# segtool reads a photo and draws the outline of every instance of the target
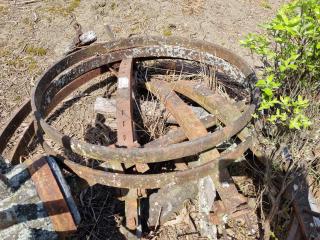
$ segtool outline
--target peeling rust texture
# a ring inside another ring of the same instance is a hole
[[[15,111],[12,115],[12,116],[8,121],[6,125],[4,126],[0,132],[0,154],[2,154],[6,147],[8,142],[13,135],[14,133],[24,120],[30,114],[31,110],[31,108],[30,99],[27,99],[21,106],[20,108]]]
[[[44,205],[47,212],[50,218],[55,230],[63,240],[67,236],[76,231],[77,228],[67,203],[60,188],[46,159],[46,157],[42,157],[29,162],[28,168],[32,179],[36,187],[39,196]]]
[[[133,174],[127,174],[115,173],[107,172],[82,166],[71,161],[66,159],[61,161],[71,170],[77,175],[82,178],[93,184],[97,183],[109,186],[125,188],[138,188],[153,189],[160,188],[170,183],[176,184],[180,184],[189,181],[196,180],[203,177],[210,175],[215,168],[219,161],[233,161],[237,159],[251,146],[252,142],[252,138],[248,138],[247,140],[237,146],[233,151],[229,152],[223,152],[220,157],[211,161],[196,167],[181,171],[165,173],[155,174],[145,174],[141,175]]]
[[[134,129],[132,115],[132,86],[133,82],[132,75],[133,60],[131,59],[125,59],[121,62],[118,74],[118,86],[116,100],[116,109],[117,133],[117,145],[120,147],[133,147],[134,141],[135,141],[134,136]]]
[[[172,144],[178,143],[183,141],[188,138],[182,128],[177,128],[177,129],[171,132],[167,133],[167,134],[156,139],[150,142],[143,146],[146,147],[156,146],[161,147],[166,146]],[[205,127],[208,128],[215,126],[217,123],[217,118],[211,115],[208,115],[207,117],[200,119],[200,120]]]
[[[141,59],[145,58],[147,59],[160,57],[177,58],[198,61],[211,65],[220,66],[226,73],[235,72],[237,68],[241,73],[238,79],[244,79],[250,82],[254,75],[253,71],[249,68],[243,60],[225,49],[218,46],[200,42],[191,42],[181,39],[166,39],[154,37],[141,38],[131,39],[94,46],[95,52],[89,48],[85,50],[77,52],[68,56],[55,65],[39,80],[32,93],[32,105],[38,124],[50,138],[60,145],[70,148],[75,152],[81,155],[99,160],[106,161],[110,160],[130,163],[134,164],[139,163],[147,163],[171,160],[195,154],[210,149],[220,142],[225,140],[239,131],[244,127],[251,117],[254,108],[248,109],[242,116],[243,118],[236,122],[228,129],[194,140],[166,147],[162,149],[156,148],[151,148],[114,149],[102,146],[93,145],[64,136],[46,123],[44,119],[46,115],[46,109],[41,109],[45,105],[46,93],[51,91],[51,82],[54,82],[53,87],[56,92],[83,74],[104,65],[114,64],[129,56]],[[235,66],[231,71],[230,64]]]
[[[117,146],[129,148],[134,146],[135,136],[133,121],[133,108],[132,104],[133,90],[132,92],[133,84],[133,79],[132,74],[133,62],[132,58],[121,60],[118,75],[118,84],[116,100],[116,110],[117,132]],[[138,202],[137,189],[130,189],[125,199],[125,203],[126,223],[127,228],[131,230],[135,230],[137,226],[138,222]]]
[[[44,133],[55,142],[81,155],[104,161],[110,160],[132,164],[143,163],[153,163],[162,161],[173,160],[200,153],[213,148],[218,144],[237,134],[243,142],[230,152],[223,152],[217,159],[208,159],[203,164],[181,171],[157,174],[128,174],[107,172],[82,166],[67,159],[55,158],[69,170],[85,180],[90,184],[98,183],[110,186],[124,188],[142,188],[153,189],[162,187],[170,183],[180,184],[207,176],[216,171],[217,165],[225,166],[242,155],[249,147],[259,157],[264,156],[256,146],[249,130],[245,128],[259,102],[259,92],[256,88],[252,93],[252,101],[250,106],[242,113],[234,106],[222,100],[221,96],[214,94],[200,85],[179,81],[172,89],[196,102],[215,116],[200,120],[206,129],[216,124],[217,119],[227,126],[218,131],[184,142],[188,138],[193,138],[190,133],[186,134],[183,127],[139,148],[110,148],[81,142],[63,135],[50,126],[45,120],[53,109],[71,93],[82,85],[104,72],[109,70],[110,66],[118,65],[123,59],[130,58],[138,60],[164,58],[191,60],[215,67],[230,77],[232,81],[237,81],[243,85],[252,87],[256,80],[253,70],[239,57],[220,46],[200,41],[191,41],[180,38],[148,37],[137,37],[93,45],[87,48],[69,55],[52,66],[39,80],[33,89],[31,99],[24,102],[2,129],[0,133],[0,155],[5,150],[7,143],[21,124],[32,111],[37,124],[35,130],[31,121],[13,149],[10,160],[16,163],[25,150],[24,146],[30,143],[36,129],[39,137]],[[29,165],[30,172],[55,227],[63,238],[67,233],[75,231],[76,227],[67,204],[49,167],[43,157]],[[304,205],[299,202],[302,198],[293,202],[295,216],[291,236],[301,236],[308,240],[308,223],[304,220],[305,216]],[[41,143],[48,153],[55,154],[45,141]],[[296,230],[299,226],[301,231]]]
[[[174,90],[180,93],[182,93],[186,96],[202,106],[208,111],[214,114],[223,124],[228,125],[232,123],[236,117],[242,116],[240,110],[233,105],[227,101],[220,94],[214,93],[202,84],[200,83],[194,83],[187,81],[182,80],[175,83],[171,85]],[[251,136],[251,132],[246,128],[244,128],[236,135],[242,140],[243,140],[250,136]],[[258,149],[256,144],[252,145],[251,149],[257,157],[261,157],[263,155]],[[253,96],[255,100],[258,96]]]
[[[175,93],[167,82],[156,80],[147,83],[148,90],[158,97],[165,106],[167,110],[171,113],[178,123],[182,128],[186,135],[190,139],[194,139],[208,135],[205,127],[192,110],[179,96]]]

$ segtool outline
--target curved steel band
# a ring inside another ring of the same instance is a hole
[[[214,172],[219,173],[219,171],[214,171],[219,169],[221,163],[224,167],[228,164],[239,158],[252,144],[252,137],[249,137],[230,152],[225,152],[218,158],[196,167],[181,171],[156,174],[131,174],[115,173],[94,169],[84,166],[78,164],[66,159],[62,160],[64,165],[81,178],[87,181],[91,185],[99,183],[100,184],[114,187],[127,188],[136,188],[153,189],[160,188],[170,183],[175,184],[180,184],[189,181],[196,180],[209,175]]]
[[[252,112],[253,114],[257,100],[257,93],[253,97],[253,104],[238,119],[228,126],[218,131],[197,139],[160,148],[155,147],[149,148],[133,148],[129,149],[117,148],[112,148],[95,145],[69,138],[58,132],[47,123],[44,118],[51,109],[49,107],[55,96],[71,85],[73,81],[80,78],[85,74],[89,75],[88,79],[83,79],[82,84],[90,79],[90,73],[103,66],[118,62],[127,57],[132,57],[137,59],[156,58],[176,58],[196,61],[211,65],[216,64],[226,72],[232,76],[237,77],[236,71],[229,66],[226,61],[237,67],[242,73],[246,81],[254,77],[254,73],[243,60],[229,51],[221,47],[203,42],[191,42],[187,40],[175,38],[170,38],[148,37],[146,38],[136,38],[123,40],[95,45],[84,50],[75,53],[61,60],[47,71],[37,83],[32,93],[32,108],[35,115],[38,126],[55,142],[81,155],[103,161],[115,161],[131,163],[147,163],[158,162],[176,159],[196,154],[212,148],[218,144],[238,133],[250,121]],[[240,80],[242,76],[238,76]]]

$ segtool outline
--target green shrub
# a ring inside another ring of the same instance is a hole
[[[311,100],[312,95],[319,91],[320,75],[320,0],[297,0],[283,6],[278,12],[275,18],[268,23],[263,25],[265,32],[264,34],[249,34],[245,39],[241,41],[242,45],[259,55],[264,67],[256,86],[260,88],[262,93],[262,98],[259,110],[260,116],[265,117],[272,124],[285,126],[291,129],[298,129],[310,127],[311,122],[304,113],[309,104],[308,96]]]

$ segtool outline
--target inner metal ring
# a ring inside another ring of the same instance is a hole
[[[118,62],[124,58],[131,57],[139,59],[148,58],[176,58],[201,62],[209,65],[219,63],[223,68],[223,63],[222,59],[231,63],[241,70],[247,81],[251,80],[254,75],[254,73],[242,59],[223,48],[205,43],[201,42],[193,42],[172,38],[151,37],[147,38],[138,38],[103,44],[91,47],[82,51],[77,52],[65,58],[52,67],[37,83],[32,94],[32,108],[35,114],[38,124],[51,139],[57,143],[83,156],[90,157],[98,160],[107,161],[111,160],[130,163],[147,163],[165,161],[175,159],[199,153],[211,148],[240,131],[251,119],[251,114],[254,112],[258,94],[253,95],[252,105],[245,111],[241,117],[225,128],[197,139],[160,148],[155,147],[151,148],[134,148],[128,149],[120,148],[113,148],[95,145],[73,139],[60,133],[46,123],[43,117],[45,112],[41,107],[45,93],[57,75],[72,66],[78,64],[74,69],[68,70],[69,72],[61,77],[61,81],[57,81],[60,85],[61,89],[67,84],[83,74],[101,66]],[[224,71],[232,72],[231,68]],[[87,61],[82,61],[91,58]]]

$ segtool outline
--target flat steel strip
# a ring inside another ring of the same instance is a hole
[[[189,81],[182,80],[172,84],[172,88],[176,91],[183,94],[197,103],[202,106],[211,113],[213,113],[223,124],[227,125],[231,124],[234,120],[242,114],[240,110],[229,102],[225,98],[209,89],[205,85],[201,83],[197,83]],[[242,141],[248,137],[252,135],[247,128],[243,128],[237,135]],[[258,148],[255,142],[251,148],[250,148],[257,157],[262,157],[263,155]]]
[[[11,149],[11,154],[9,158],[10,161],[12,165],[15,165],[20,163],[20,157],[27,152],[27,147],[28,145],[31,141],[34,136],[35,133],[33,121],[30,121],[27,126],[16,143],[13,149],[12,151]]]
[[[0,154],[2,154],[7,145],[8,142],[13,135],[14,133],[31,111],[31,103],[30,99],[27,99],[12,115],[10,119],[8,120],[6,125],[1,129],[0,134]]]
[[[112,173],[86,167],[73,162],[67,159],[61,160],[61,163],[65,165],[69,171],[73,172],[80,177],[92,184],[98,183],[104,185],[115,187],[130,188],[138,188],[153,189],[160,188],[170,183],[173,184],[181,184],[187,181],[191,181],[208,176],[214,171],[217,165],[226,161],[230,162],[239,158],[252,144],[252,139],[251,137],[240,144],[233,150],[229,152],[223,152],[219,158],[215,159],[196,167],[181,171],[170,172],[163,174],[164,173],[154,174],[130,174]]]
[[[190,81],[178,81],[171,84],[171,87],[175,90],[179,91],[193,100],[201,100],[201,105],[204,107],[210,106],[209,111],[218,117],[220,112],[213,108],[217,105],[220,107],[216,107],[223,112],[228,111],[228,108],[222,111],[225,105],[234,107],[230,104],[227,104],[227,100],[219,95],[217,94],[213,94],[211,90],[198,83],[190,83]],[[246,199],[239,193],[228,171],[226,168],[216,168],[213,172],[211,176],[214,182],[218,192],[226,208],[230,213],[234,211],[240,205],[246,203]],[[216,150],[210,150],[205,153],[200,155],[201,161],[206,162],[219,156]],[[228,125],[237,117],[241,116],[241,112],[232,116],[233,112],[229,112],[231,113],[227,118],[223,115],[224,122]],[[212,99],[216,100],[217,99],[212,97],[216,95],[220,102],[212,101]],[[200,86],[202,96],[200,93],[199,86]]]
[[[36,187],[39,196],[44,205],[54,227],[54,229],[59,235],[63,239],[69,235],[77,230],[77,228],[67,203],[65,199],[57,181],[45,157],[42,157],[37,159],[31,160],[27,162],[29,171],[32,179]]]
[[[134,126],[132,117],[133,115],[133,107],[132,103],[133,93],[132,89],[133,85],[132,69],[133,67],[133,59],[129,58],[121,61],[118,74],[118,85],[116,99],[116,112],[117,134],[117,146],[129,148],[134,146],[135,136]],[[125,203],[126,223],[127,228],[131,230],[135,230],[138,224],[138,202],[137,189],[130,189],[125,199]]]
[[[189,106],[174,92],[170,86],[170,84],[164,81],[152,80],[151,82],[147,82],[146,85],[149,91],[150,91],[159,98],[166,108],[173,116],[181,127],[187,136],[190,140],[198,138],[207,135],[207,130],[203,124]]]
[[[125,59],[121,62],[118,74],[118,85],[116,99],[116,111],[117,133],[117,145],[120,147],[133,147],[134,141],[135,141],[134,134],[134,127],[132,117],[133,110],[132,103],[132,73],[133,61],[130,57],[130,59]]]

